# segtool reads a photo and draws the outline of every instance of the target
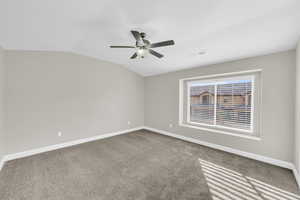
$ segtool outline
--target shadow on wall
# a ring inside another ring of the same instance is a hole
[[[241,200],[239,199],[248,200],[299,200],[300,196],[278,188],[244,175],[235,171],[228,169],[207,161],[200,159],[199,160],[213,200]]]

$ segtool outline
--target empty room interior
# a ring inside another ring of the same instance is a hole
[[[190,1],[174,0],[154,1],[136,0],[123,1],[119,0],[0,0],[0,200],[300,200],[300,0],[194,0]]]

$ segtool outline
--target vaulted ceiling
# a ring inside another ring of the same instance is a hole
[[[188,1],[170,0],[0,0],[0,45],[7,49],[26,50],[68,51],[90,56],[120,64],[145,76],[237,59],[287,50],[295,48],[297,42],[300,36],[300,0],[192,0]],[[110,49],[108,45],[130,45],[134,44],[134,39],[130,33],[130,29],[146,32],[150,41],[154,42],[171,39],[175,40],[175,46],[155,49],[166,56],[162,60],[151,56],[141,59],[132,60],[128,58],[134,53],[134,49]]]

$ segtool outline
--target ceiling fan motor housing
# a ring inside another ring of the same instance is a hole
[[[140,35],[143,40],[146,36],[146,33],[142,32],[141,31]]]
[[[145,47],[145,46],[150,44],[147,40],[146,42],[148,43],[145,43],[145,41],[146,33],[142,32],[141,31],[140,36],[142,40],[137,40],[136,42],[136,46],[139,47]]]

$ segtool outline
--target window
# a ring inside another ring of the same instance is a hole
[[[230,100],[230,96],[224,96],[223,101],[224,103],[228,103]]]
[[[258,111],[253,107],[255,106],[259,109],[259,95],[257,81],[259,85],[258,74],[253,73],[247,74],[231,76],[221,75],[220,76],[216,75],[211,78],[191,78],[181,80],[181,99],[180,124],[220,131],[225,131],[234,134],[243,134],[257,136],[258,134],[259,116]]]
[[[211,96],[208,95],[204,95],[202,98],[202,104],[209,104],[210,100],[209,102],[209,97]]]
[[[247,97],[248,102],[246,103],[249,105],[251,105],[252,100],[251,102],[252,95],[250,94],[248,94]]]

